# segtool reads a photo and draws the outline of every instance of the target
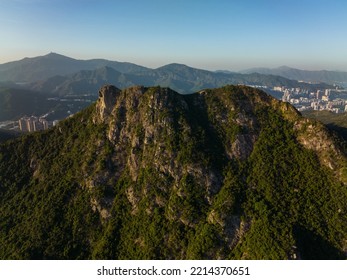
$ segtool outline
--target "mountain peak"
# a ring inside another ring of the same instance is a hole
[[[53,52],[51,52],[43,56],[48,57],[62,56],[64,56],[57,53]]]
[[[64,55],[59,54],[54,52],[51,52],[47,54],[41,57],[44,58],[49,59],[60,60],[76,60],[72,58]]]
[[[171,63],[166,65],[165,65],[158,68],[155,70],[180,70],[189,68],[192,68],[184,64],[176,63]]]

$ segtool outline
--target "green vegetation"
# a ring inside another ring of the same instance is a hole
[[[338,241],[344,238],[347,229],[344,223],[339,224],[339,210],[346,207],[346,203],[341,201],[336,195],[344,189],[343,184],[334,182],[326,169],[321,167],[314,153],[305,149],[297,143],[294,132],[290,125],[270,109],[261,112],[260,119],[264,124],[249,162],[249,167],[250,172],[247,178],[249,188],[246,195],[245,212],[252,220],[251,229],[240,249],[241,253],[248,252],[256,252],[255,258],[287,259],[293,247],[300,253],[301,257],[311,259],[319,258],[324,259],[343,257],[342,252],[338,253]],[[329,227],[329,239],[323,244],[319,243],[314,236],[318,236],[323,240],[326,232]],[[320,248],[313,255],[309,248]],[[302,231],[306,231],[308,236],[303,236]]]
[[[203,93],[184,96],[160,87],[145,89],[139,94],[139,89],[129,89],[121,94],[111,115],[103,119],[97,115],[102,100],[48,131],[26,135],[0,145],[0,259],[221,259],[346,259],[347,214],[347,187],[334,172],[322,164],[318,154],[301,145],[293,121],[301,116],[288,117],[289,111],[285,116],[266,94],[252,88],[228,86],[214,90],[207,90]],[[346,163],[344,155],[337,162]]]
[[[309,111],[305,112],[302,113],[306,117],[316,119],[322,122],[327,125],[327,127],[336,132],[347,142],[347,113],[337,114],[327,111]]]

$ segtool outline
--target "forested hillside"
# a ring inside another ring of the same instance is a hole
[[[183,96],[168,88],[152,87],[136,87],[120,90],[113,86],[106,86],[100,89],[98,102],[48,131],[28,135],[0,145],[0,259],[346,259],[347,247],[347,165],[346,156],[336,140],[325,126],[318,122],[304,118],[290,105],[278,101],[261,91],[243,86],[230,86]]]

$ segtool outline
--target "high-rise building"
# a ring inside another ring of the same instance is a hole
[[[32,117],[28,118],[26,118],[27,128],[29,132],[33,132],[34,130],[34,126]]]
[[[49,128],[49,123],[46,119],[42,118],[34,117],[36,116],[32,116],[30,117],[24,117],[22,118],[18,121],[19,125],[19,129],[24,132],[31,132],[44,130]]]
[[[19,127],[20,131],[26,132],[27,131],[28,131],[26,119],[22,118],[20,120],[19,118],[18,124],[19,122]]]
[[[34,131],[40,131],[44,129],[43,124],[43,123],[38,120],[35,120],[33,121]]]
[[[40,118],[40,122],[42,123],[44,131],[45,130],[49,128],[49,122],[45,119]]]
[[[316,98],[319,99],[321,98],[322,94],[321,90],[317,90],[316,94]]]

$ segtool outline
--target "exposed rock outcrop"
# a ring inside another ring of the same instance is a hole
[[[112,85],[104,85],[99,91],[99,97],[96,109],[96,118],[100,120],[101,122],[105,121],[112,111],[113,108],[116,102],[117,96],[120,94],[121,90],[116,87]]]

